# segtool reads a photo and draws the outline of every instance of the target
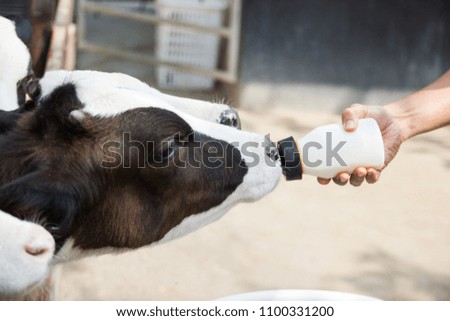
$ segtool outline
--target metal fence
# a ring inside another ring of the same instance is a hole
[[[78,48],[87,51],[143,64],[170,67],[179,71],[190,72],[209,77],[216,80],[229,84],[236,84],[238,80],[238,70],[241,24],[241,16],[242,0],[227,0],[229,4],[228,11],[228,22],[225,26],[217,28],[213,27],[207,27],[195,24],[178,21],[161,17],[156,14],[152,14],[132,11],[121,8],[110,1],[101,2],[97,1],[78,0]],[[97,44],[87,40],[86,33],[86,15],[89,13],[95,13],[118,18],[131,20],[152,25],[169,25],[188,30],[197,32],[217,35],[226,40],[225,43],[225,58],[224,69],[207,69],[163,60],[153,56],[135,52],[126,51]],[[155,5],[152,1],[149,5]]]

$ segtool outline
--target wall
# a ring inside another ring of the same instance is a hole
[[[377,96],[384,96],[379,100],[390,99],[389,93],[386,97],[382,93],[396,92],[403,93],[419,88],[431,82],[450,67],[450,3],[446,0],[395,0],[391,1],[363,0],[243,0],[243,8],[241,74],[242,104],[257,107],[285,99],[287,105],[291,101],[307,100],[308,107],[315,107],[315,95],[326,95],[334,102],[333,96],[337,96],[337,103],[329,103],[332,110],[358,99],[377,103]],[[367,91],[372,92],[368,98]]]

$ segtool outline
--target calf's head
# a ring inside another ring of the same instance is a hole
[[[0,184],[0,209],[22,219],[40,221],[55,238],[61,259],[70,259],[73,255],[99,249],[129,249],[166,241],[188,233],[219,218],[238,202],[256,200],[268,193],[274,188],[281,174],[280,162],[269,158],[267,141],[263,136],[245,132],[229,127],[198,119],[176,110],[153,108],[135,108],[114,116],[104,118],[84,113],[74,85],[66,84],[56,89],[33,110],[20,116],[15,127],[0,138]]]

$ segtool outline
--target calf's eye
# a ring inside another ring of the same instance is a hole
[[[162,161],[163,160],[168,160],[172,158],[177,150],[179,145],[175,139],[172,139],[168,141],[163,143],[163,148],[161,154]]]

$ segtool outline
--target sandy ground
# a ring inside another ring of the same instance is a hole
[[[288,182],[282,180],[274,192],[256,203],[238,205],[219,221],[183,238],[170,243],[114,256],[108,255],[86,259],[61,266],[58,276],[56,300],[208,300],[243,292],[271,289],[320,289],[352,292],[390,300],[450,300],[450,127],[414,139],[404,144],[399,155],[383,175],[379,183],[358,188],[318,185],[313,177],[305,177],[302,181]],[[338,120],[336,115],[285,109],[241,111],[244,127],[248,130],[271,134],[273,141],[291,135],[300,136],[314,127]]]

